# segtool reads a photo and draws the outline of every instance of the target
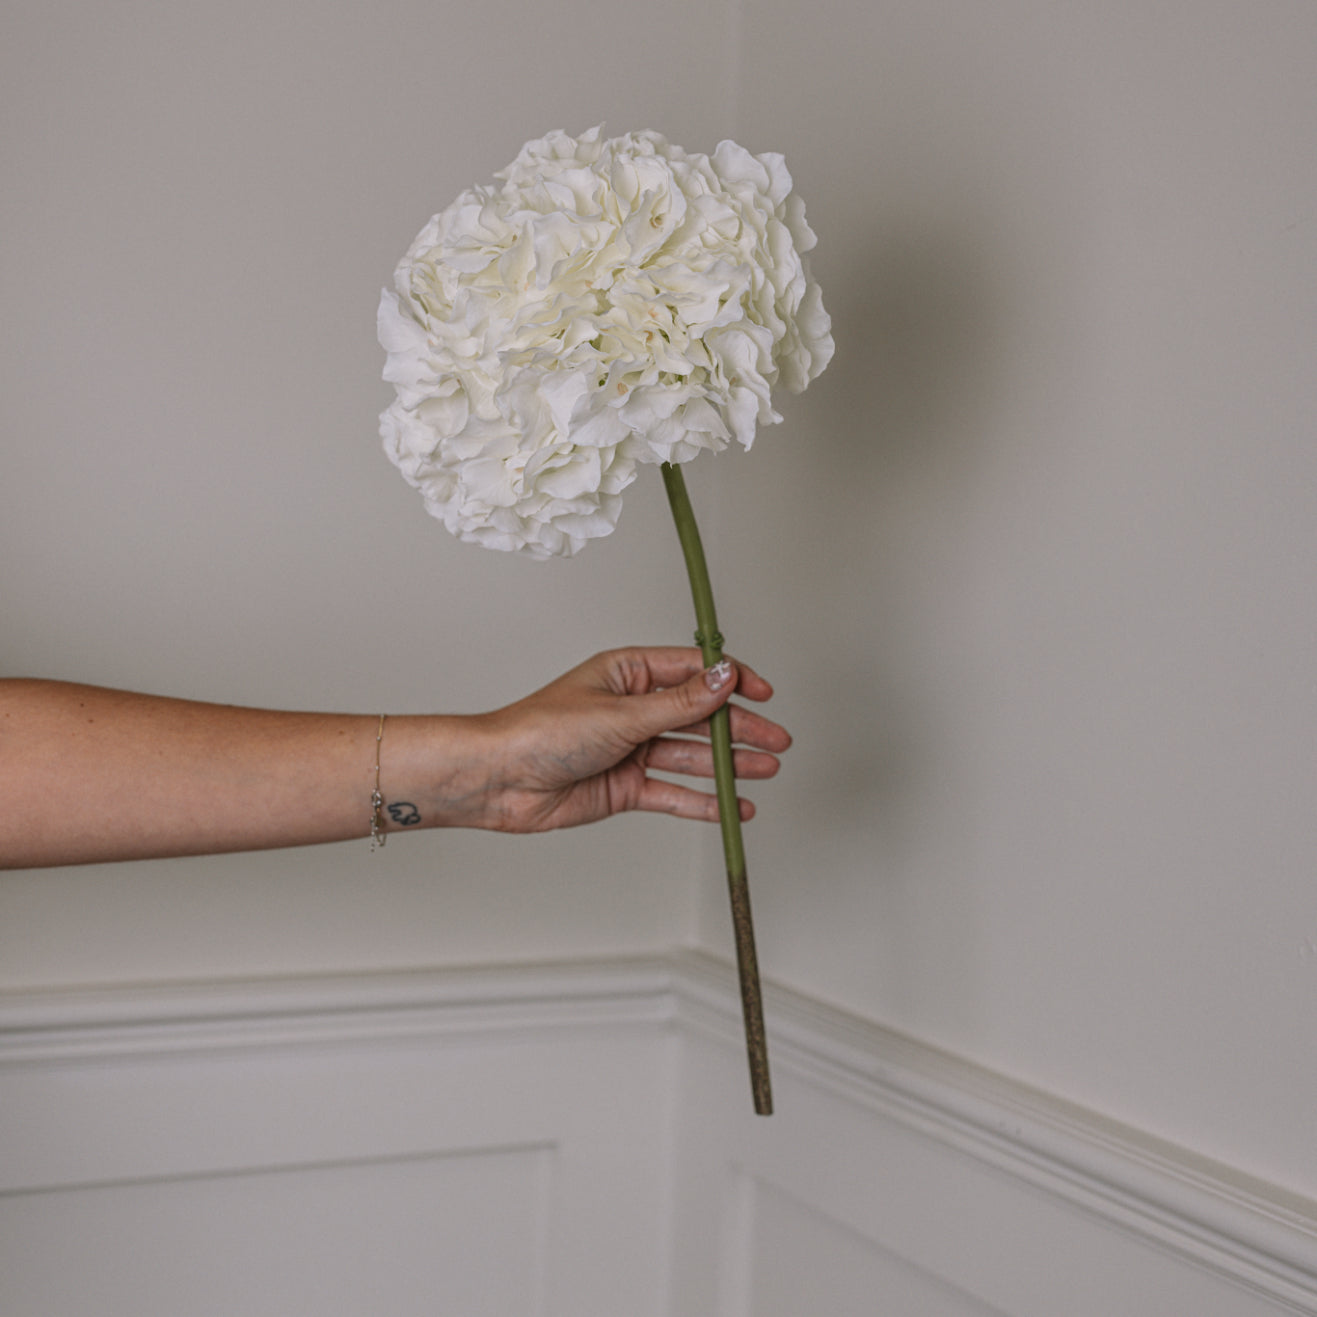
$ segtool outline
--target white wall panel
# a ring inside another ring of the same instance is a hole
[[[782,990],[769,991],[767,1013],[777,1113],[768,1121],[748,1115],[744,1058],[730,978],[691,958],[680,964],[683,1037],[673,1311],[739,1317],[779,1312],[772,1276],[789,1273],[794,1294],[813,1294],[817,1312],[1005,1313],[1015,1317],[1109,1317],[1112,1313],[1226,1317],[1317,1312],[1317,1204],[892,1033]],[[887,1309],[884,1295],[905,1292],[919,1297]],[[893,1288],[865,1298],[869,1286],[884,1275]],[[794,1238],[796,1247],[782,1255],[782,1238]]]
[[[358,1317],[366,1294],[388,1313],[529,1313],[541,1317],[843,1317],[910,1313],[925,1317],[1267,1316],[1317,1312],[1317,1204],[779,988],[767,995],[777,1114],[752,1115],[734,975],[722,965],[694,955],[667,960],[81,994],[10,994],[0,1002],[0,1309],[9,1317],[248,1312]]]
[[[803,1313],[826,1313],[831,1317],[870,1317],[875,1313],[916,1313],[924,1317],[991,1317],[994,1310],[950,1285],[941,1276],[916,1265],[842,1221],[833,1218],[765,1180],[744,1174],[732,1190],[744,1217],[726,1222],[731,1237],[750,1241],[741,1272],[728,1278],[728,1297],[736,1296],[730,1308],[749,1317],[797,1317]]]
[[[537,1316],[545,1312],[547,1254],[555,1152],[553,1148],[480,1150],[322,1165],[301,1165],[0,1195],[0,1231],[6,1263],[0,1273],[0,1310],[8,1314],[58,1314],[62,1317],[103,1317],[107,1314],[279,1317],[303,1313],[439,1313]]]
[[[99,1311],[158,1317],[193,1311],[298,1314],[517,1313],[655,1317],[664,1312],[671,1092],[670,978],[643,964],[626,968],[361,978],[9,998],[0,1043],[0,1310],[10,1317]],[[372,1292],[397,1301],[361,1303]],[[267,1272],[272,1298],[259,1297]]]

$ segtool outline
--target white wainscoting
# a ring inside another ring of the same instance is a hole
[[[767,1014],[778,1113],[768,1121],[751,1114],[735,984],[726,966],[686,953],[670,959],[79,993],[16,994],[0,1000],[0,1313],[5,1317],[362,1317],[405,1317],[845,1317],[885,1313],[922,1317],[1317,1314],[1317,1207],[786,991],[769,989]]]
[[[967,1316],[1054,1317],[1238,1317],[1280,1313],[1317,1313],[1317,1206],[888,1031],[780,990],[766,994],[777,1114],[767,1122],[744,1118],[730,1098],[745,1082],[738,1046],[739,1021],[727,971],[692,958],[681,963],[682,1047],[674,1224],[673,1313],[738,1317]]]

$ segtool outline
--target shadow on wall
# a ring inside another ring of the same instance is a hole
[[[776,872],[819,874],[829,894],[783,887],[770,898],[784,937],[835,944],[839,909],[859,946],[848,958],[878,963],[896,996],[917,992],[921,974],[902,960],[912,942],[901,931],[920,924],[916,906],[952,906],[943,940],[963,973],[973,976],[975,914],[962,898],[970,823],[956,740],[970,689],[962,603],[975,587],[973,526],[986,452],[985,431],[999,381],[993,333],[1003,311],[992,285],[990,254],[981,232],[962,219],[954,229],[944,224],[887,226],[821,249],[816,268],[833,321],[838,353],[829,369],[802,399],[786,399],[787,424],[763,431],[751,460],[724,463],[725,501],[738,528],[735,581],[727,595],[734,609],[754,599],[753,653],[769,655],[783,696],[779,712],[799,735],[784,780],[791,806],[764,811],[760,845],[772,838]]]
[[[788,435],[770,463],[745,462],[736,473],[759,480],[753,503],[779,538],[771,553],[782,574],[773,591],[793,632],[807,636],[815,706],[805,722],[824,751],[810,776],[811,812],[821,826],[853,825],[859,815],[878,818],[885,837],[918,798],[936,748],[946,660],[942,647],[955,641],[947,613],[969,588],[976,479],[986,457],[984,431],[994,389],[993,328],[999,311],[990,287],[987,258],[972,235],[931,227],[877,232],[819,269],[838,347],[833,363],[804,399],[789,401]],[[776,431],[760,441],[775,448]]]
[[[896,482],[931,478],[941,485],[965,484],[975,456],[973,425],[983,406],[994,308],[988,286],[987,253],[978,249],[970,235],[931,228],[876,232],[859,250],[841,260],[845,267],[862,274],[847,281],[833,279],[829,299],[839,348],[822,401],[847,418],[827,444],[827,455],[835,458],[838,483],[872,493]]]

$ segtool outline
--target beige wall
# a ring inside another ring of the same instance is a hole
[[[800,733],[790,772],[753,836],[761,962],[790,982],[1150,1130],[1317,1193],[1317,369],[1317,8],[1310,4],[908,4],[745,0],[740,124],[793,159],[823,240],[816,267],[832,299],[839,353],[833,370],[750,459],[718,469],[727,510],[721,568],[736,611],[727,629],[774,662],[784,716]],[[721,896],[706,884],[701,944],[726,946]]]
[[[525,563],[451,542],[378,453],[374,300],[396,257],[428,214],[546,128],[657,126],[695,150],[733,132],[751,148],[785,150],[822,240],[816,263],[837,328],[835,365],[750,455],[694,468],[727,635],[776,680],[798,747],[748,837],[763,969],[771,976],[1279,1183],[1317,1196],[1317,883],[1315,654],[1317,225],[1317,8],[1296,3],[1086,4],[728,0],[724,19],[695,4],[510,6],[249,2],[212,10],[21,1],[0,64],[4,193],[0,647],[1,668],[227,700],[368,710],[484,706],[523,691],[595,647],[687,635],[687,599],[655,481],[633,488],[619,533],[572,564]],[[8,987],[594,955],[729,942],[713,837],[630,818],[587,833],[527,841],[455,834],[259,857],[0,876],[0,974]]]
[[[23,3],[2,55],[5,242],[3,539],[3,668],[233,702],[359,710],[484,709],[522,694],[608,644],[688,637],[690,605],[657,474],[636,491],[614,540],[574,563],[537,564],[458,545],[430,518],[381,453],[376,416],[390,396],[374,334],[378,292],[418,228],[461,189],[508,163],[525,138],[556,127],[664,125],[676,140],[712,145],[730,130],[724,33],[690,41],[702,5],[668,5],[664,24],[641,7],[577,3],[559,17],[539,5],[257,0],[230,5],[47,3]],[[625,819],[611,829],[528,842],[459,834],[405,838],[372,858],[367,847],[0,877],[0,972],[9,984],[187,977],[568,956],[661,949],[692,935],[694,833],[650,819]]]

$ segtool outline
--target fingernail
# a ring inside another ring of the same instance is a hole
[[[717,692],[727,685],[733,674],[733,669],[731,663],[725,659],[706,670],[705,675],[706,683],[711,692]]]

